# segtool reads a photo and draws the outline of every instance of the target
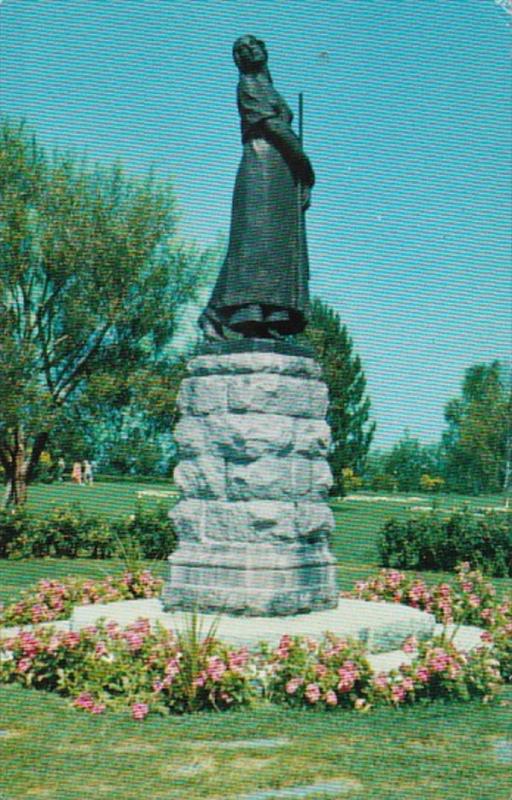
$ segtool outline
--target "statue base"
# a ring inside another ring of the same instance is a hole
[[[180,546],[169,558],[170,575],[163,593],[164,610],[178,609],[255,616],[292,615],[336,607],[339,593],[336,584],[336,563],[328,548],[328,538],[335,523],[326,499],[332,480],[326,457],[331,433],[325,420],[328,398],[318,365],[310,356],[277,352],[273,348],[288,343],[264,342],[270,349],[257,349],[259,341],[239,350],[243,342],[218,343],[218,350],[195,357],[189,364],[190,377],[183,381],[178,400],[181,416],[175,432],[180,458],[174,477],[182,496],[172,512]]]

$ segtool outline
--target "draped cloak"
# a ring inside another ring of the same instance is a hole
[[[237,89],[237,100],[241,123],[243,153],[234,188],[228,252],[204,314],[235,330],[247,321],[267,322],[282,334],[299,333],[306,325],[305,315],[308,302],[308,260],[304,220],[298,182],[286,160],[269,138],[262,124],[265,119],[276,118],[290,127],[292,113],[284,100],[265,76],[242,75]]]

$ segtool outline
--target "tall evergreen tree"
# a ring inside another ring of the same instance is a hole
[[[332,443],[329,459],[334,481],[333,491],[337,494],[343,494],[343,469],[350,469],[359,476],[363,473],[366,459],[376,426],[375,422],[370,422],[370,400],[366,393],[366,380],[359,356],[353,353],[353,343],[348,333],[346,326],[341,323],[339,315],[318,297],[311,301],[309,323],[304,335],[312,346],[323,371],[323,375],[329,390],[329,400],[328,421],[331,427]]]
[[[3,120],[0,124],[0,380],[3,395],[0,407],[0,461],[8,480],[7,503],[24,503],[27,485],[54,428],[85,395],[102,399],[116,394],[120,403],[134,396],[162,395],[158,387],[168,380],[159,358],[174,332],[178,310],[193,295],[197,285],[197,259],[190,259],[188,250],[175,242],[176,203],[171,185],[157,185],[151,175],[143,180],[128,179],[118,165],[109,170],[91,169],[69,156],[48,157],[23,125]],[[136,379],[137,387],[127,399],[126,386]]]

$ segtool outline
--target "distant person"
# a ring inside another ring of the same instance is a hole
[[[60,457],[57,462],[56,476],[57,482],[63,482],[66,466],[64,458]]]
[[[82,477],[83,483],[89,485],[93,485],[93,471],[92,464],[88,460],[84,460],[82,464]]]
[[[82,467],[81,462],[75,461],[72,468],[71,475],[71,481],[79,485],[82,485]]]

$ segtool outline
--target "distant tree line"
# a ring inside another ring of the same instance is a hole
[[[476,364],[467,369],[463,379],[460,396],[449,401],[445,408],[446,429],[438,444],[423,445],[407,431],[389,451],[375,451],[369,456],[364,477],[364,487],[384,491],[445,491],[476,495],[484,493],[510,492],[512,476],[512,396],[510,378],[503,364],[496,360],[486,364]]]

